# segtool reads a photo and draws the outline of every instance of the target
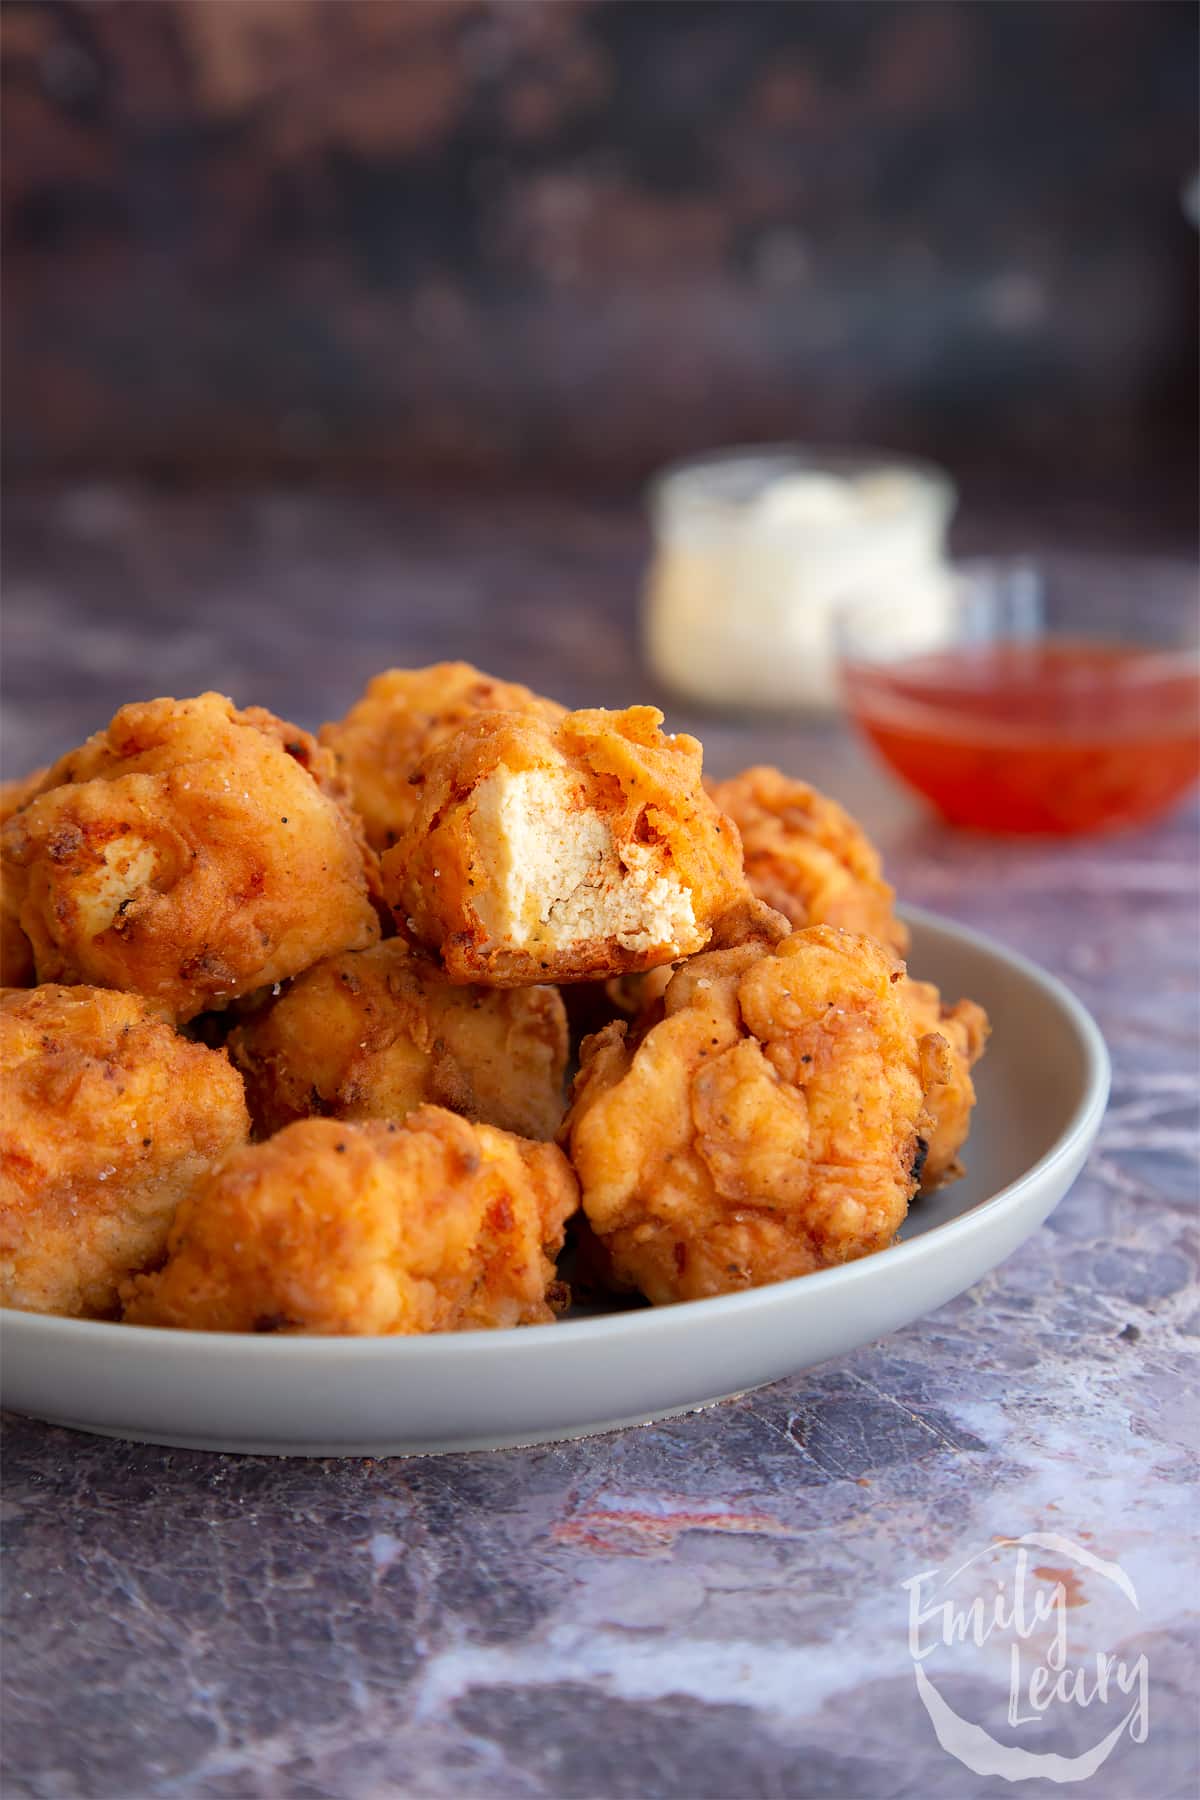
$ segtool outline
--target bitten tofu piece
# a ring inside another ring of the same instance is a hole
[[[328,958],[301,976],[280,996],[233,1031],[228,1049],[244,1075],[255,1128],[264,1136],[303,1116],[400,1119],[424,1102],[433,1102],[468,1117],[535,1139],[552,1139],[562,1118],[568,1038],[565,1008],[556,987],[537,987],[502,990],[453,985],[432,958],[396,937],[369,949]]]
[[[400,1123],[305,1120],[221,1162],[178,1210],[164,1268],[127,1284],[125,1320],[132,1324],[244,1332],[341,1335],[410,1334],[549,1323],[565,1299],[553,1263],[563,1243],[565,1221],[577,1206],[578,1186],[563,1153],[551,1144],[535,1144],[431,1106],[422,1106]]]
[[[238,711],[228,699],[212,693],[188,701],[164,699],[122,707],[109,726],[51,768],[39,793],[3,826],[3,858],[16,895],[19,922],[32,944],[38,980],[90,984],[140,993],[164,1005],[180,1021],[291,976],[337,950],[365,947],[380,935],[368,880],[378,881],[377,866],[347,805],[333,759],[310,736],[259,708]]]
[[[506,986],[586,980],[651,968],[703,949],[720,920],[749,903],[737,830],[718,810],[701,786],[701,747],[692,737],[663,735],[658,709],[637,706],[621,712],[590,710],[567,714],[558,725],[507,713],[474,718],[425,761],[421,806],[401,839],[383,859],[384,887],[400,928],[439,954],[452,980]]]
[[[921,1040],[900,994],[903,966],[875,940],[821,925],[795,932],[773,947],[761,940],[694,958],[673,977],[662,1000],[662,1015],[638,1036],[618,1021],[584,1043],[572,1106],[562,1133],[580,1181],[585,1218],[608,1256],[615,1283],[638,1289],[655,1304],[727,1293],[804,1274],[888,1247],[906,1216],[927,1123],[926,1092],[939,1039]]]
[[[321,727],[320,742],[334,752],[365,826],[369,843],[381,853],[396,842],[408,825],[420,804],[422,759],[479,713],[503,711],[528,714],[555,725],[567,709],[517,683],[497,679],[464,662],[449,662],[416,669],[391,669],[376,675],[342,720]]]
[[[48,985],[0,995],[0,1296],[6,1306],[35,1312],[104,1317],[114,1314],[120,1282],[160,1257],[176,1207],[215,1158],[247,1141],[250,1126],[240,1078],[224,1054],[179,1037],[159,1010],[137,996],[90,988]]]

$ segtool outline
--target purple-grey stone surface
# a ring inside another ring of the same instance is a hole
[[[1194,808],[1143,834],[1083,845],[1003,845],[946,834],[888,785],[837,727],[696,717],[672,707],[671,723],[700,729],[716,774],[769,757],[833,789],[865,817],[904,896],[981,927],[1058,972],[1096,1014],[1115,1056],[1114,1099],[1091,1165],[1045,1228],[976,1289],[869,1350],[706,1412],[602,1438],[525,1451],[391,1461],[294,1462],[185,1453],[104,1441],[9,1417],[4,1444],[3,1793],[7,1796],[724,1796],[985,1797],[1050,1789],[970,1770],[940,1746],[916,1686],[904,1581],[986,1551],[1014,1594],[1016,1553],[994,1541],[1036,1533],[1073,1544],[1033,1549],[1030,1580],[1066,1601],[1072,1668],[1104,1652],[1148,1660],[1148,1736],[1125,1734],[1081,1791],[1110,1800],[1197,1792],[1195,1563],[1196,1359],[1197,850]],[[5,547],[5,773],[35,764],[101,724],[125,698],[215,686],[313,724],[341,710],[377,666],[462,654],[578,703],[620,703],[653,690],[637,669],[636,590],[644,542],[632,513],[556,504],[269,497],[221,502],[80,489],[54,499],[9,503]],[[1006,1630],[923,1663],[958,1713],[1007,1744],[1074,1757],[1098,1741],[1136,1695],[1052,1703],[1042,1725],[1005,1720],[1013,1641],[1024,1685],[1048,1640]],[[1014,541],[1051,528],[998,517],[967,522],[978,542]],[[1171,580],[1169,565],[1147,562],[1097,579]],[[1138,1603],[1104,1569],[1115,1563]]]

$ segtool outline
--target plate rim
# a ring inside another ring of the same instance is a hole
[[[450,1362],[478,1353],[535,1354],[547,1331],[568,1332],[573,1343],[604,1340],[632,1331],[649,1340],[673,1332],[703,1309],[703,1317],[727,1319],[768,1305],[788,1306],[801,1291],[810,1294],[838,1285],[852,1290],[884,1256],[899,1278],[906,1266],[929,1255],[933,1245],[952,1247],[1002,1211],[1010,1208],[1092,1138],[1107,1108],[1112,1078],[1111,1060],[1103,1034],[1091,1013],[1063,981],[1028,957],[984,933],[924,908],[906,905],[897,909],[900,918],[1009,965],[1038,987],[1070,1022],[1084,1055],[1083,1091],[1057,1141],[1020,1175],[961,1214],[909,1240],[850,1262],[730,1294],[627,1310],[598,1317],[499,1330],[480,1328],[455,1332],[420,1334],[291,1335],[196,1331],[65,1317],[0,1306],[0,1336],[52,1334],[57,1338],[104,1346],[152,1342],[164,1350],[219,1357],[236,1345],[242,1355],[265,1361],[282,1358],[296,1363],[349,1358],[385,1347],[397,1360]]]

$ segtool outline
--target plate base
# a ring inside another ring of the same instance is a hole
[[[543,1433],[502,1434],[465,1440],[382,1443],[376,1440],[361,1444],[329,1444],[262,1442],[214,1437],[171,1435],[104,1427],[65,1418],[45,1417],[45,1423],[77,1433],[174,1449],[270,1457],[303,1457],[326,1460],[425,1456],[526,1448],[563,1443],[703,1412],[737,1399],[752,1390],[742,1389],[697,1403]]]

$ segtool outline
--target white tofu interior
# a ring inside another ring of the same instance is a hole
[[[494,937],[521,946],[545,945],[559,950],[595,939],[611,939],[634,953],[663,947],[682,954],[698,946],[692,898],[676,877],[664,870],[662,855],[654,847],[632,844],[618,850],[606,819],[582,803],[582,784],[569,768],[522,771],[496,770],[476,790],[473,821],[474,839],[491,878],[488,890],[472,897],[484,927]]]
[[[104,845],[101,860],[75,883],[74,898],[84,931],[91,937],[98,937],[113,924],[123,906],[151,884],[159,869],[160,857],[154,845],[132,833],[125,833]]]

